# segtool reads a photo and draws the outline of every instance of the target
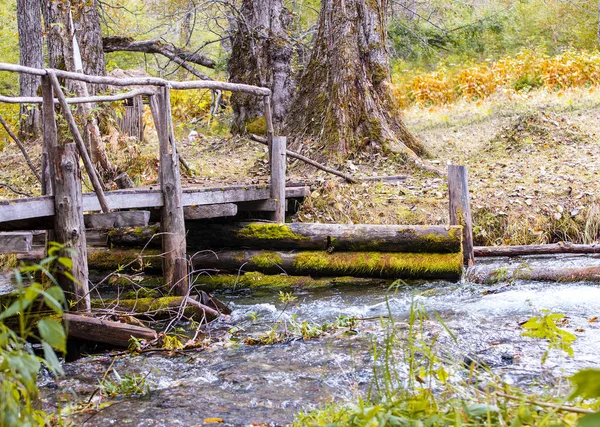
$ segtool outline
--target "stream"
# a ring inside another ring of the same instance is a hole
[[[114,359],[108,354],[88,356],[64,365],[65,375],[56,381],[48,377],[42,380],[42,395],[47,409],[52,410],[58,402],[86,401],[96,389],[99,381],[111,365],[119,374],[138,373],[145,375],[151,391],[146,397],[120,397],[107,400],[113,403],[95,414],[85,413],[76,417],[76,425],[103,426],[185,426],[202,425],[208,418],[221,418],[224,425],[288,425],[300,410],[308,410],[333,402],[342,402],[364,396],[372,379],[373,365],[372,344],[383,340],[387,323],[379,318],[391,315],[398,327],[406,329],[412,303],[422,308],[431,315],[423,323],[422,339],[439,335],[438,347],[448,357],[458,362],[474,359],[483,362],[505,381],[532,390],[548,387],[568,393],[568,382],[564,378],[584,367],[599,367],[597,351],[600,345],[600,324],[589,319],[600,315],[600,286],[588,283],[514,282],[483,286],[470,283],[416,282],[389,289],[382,287],[345,287],[294,291],[295,300],[287,305],[280,302],[276,291],[249,292],[245,291],[217,296],[229,303],[233,311],[230,318],[213,325],[213,333],[224,333],[233,327],[244,330],[237,335],[243,337],[268,331],[276,321],[305,320],[319,324],[332,321],[342,315],[363,319],[348,333],[334,333],[308,340],[296,339],[273,345],[251,346],[223,338],[203,351],[188,351],[184,354],[170,357],[164,352],[152,352],[134,357],[125,355]],[[519,325],[543,309],[565,314],[568,320],[562,327],[576,335],[573,358],[554,349],[542,367],[540,360],[547,347],[547,342],[520,336],[523,330]],[[559,265],[586,265],[591,262],[587,258],[563,257]],[[506,260],[491,260],[485,262],[489,269],[506,264]],[[557,263],[556,256],[546,262]],[[445,328],[454,333],[454,340]]]

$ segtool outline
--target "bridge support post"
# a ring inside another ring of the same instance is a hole
[[[467,267],[473,265],[474,260],[472,222],[468,184],[468,174],[466,166],[448,165],[448,172],[449,203],[450,217],[450,225],[460,225],[463,227],[462,248],[463,246],[464,264]]]
[[[285,221],[285,213],[286,203],[285,192],[286,170],[286,137],[277,136],[272,138],[271,151],[271,198],[275,200],[275,211],[273,215],[273,220],[277,223],[282,225]]]
[[[86,238],[84,225],[81,174],[76,146],[72,143],[58,145],[53,100],[53,91],[48,77],[44,76],[42,80],[44,131],[44,142],[47,152],[55,207],[54,230],[56,242],[64,246],[58,253],[57,270],[57,279],[62,288],[67,291],[73,291],[76,311],[89,311],[91,307],[88,282],[88,272]]]
[[[173,293],[177,295],[187,295],[189,290],[186,251],[186,234],[183,205],[183,197],[179,169],[179,160],[172,126],[169,89],[165,87],[160,87],[155,95],[151,96],[151,109],[159,140],[160,154],[159,178],[163,197],[163,206],[161,210],[161,224],[163,259],[163,274],[165,285],[169,286]]]

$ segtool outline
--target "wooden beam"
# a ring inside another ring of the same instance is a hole
[[[26,253],[31,251],[32,246],[33,236],[31,232],[10,232],[6,233],[0,233],[0,253],[6,254],[15,253]]]
[[[600,244],[575,244],[567,243],[531,245],[497,246],[474,246],[474,256],[477,257],[515,256],[557,254],[564,253],[574,253],[583,254],[600,253]]]
[[[42,107],[43,125],[43,139],[42,150],[41,177],[42,195],[50,195],[53,193],[52,188],[52,180],[48,155],[49,147],[53,147],[57,145],[57,128],[53,100],[54,98],[52,85],[48,76],[41,77],[42,86],[41,84],[43,103]],[[0,214],[0,219],[3,217]]]
[[[186,233],[183,206],[183,196],[179,170],[179,161],[174,138],[171,116],[169,87],[161,87],[156,95],[151,98],[151,106],[152,114],[158,135],[160,160],[159,166],[160,182],[163,199],[160,222],[163,254],[163,275],[165,285],[174,290],[175,295],[186,296],[189,290],[188,284],[186,246]]]
[[[43,76],[53,72],[58,78],[70,79],[95,84],[119,86],[142,86],[147,85],[152,86],[169,87],[177,90],[200,89],[209,89],[222,90],[234,92],[244,92],[259,96],[271,96],[271,91],[267,88],[249,85],[207,80],[179,82],[153,77],[119,78],[104,76],[94,76],[54,69],[40,69],[5,63],[0,63],[0,71],[8,71]]]
[[[470,201],[468,185],[468,175],[467,168],[464,166],[448,165],[448,172],[449,203],[450,225],[459,225],[463,227],[463,244],[464,266],[472,266],[474,262],[472,223],[470,207]]]
[[[238,206],[233,203],[227,203],[225,204],[188,206],[184,208],[184,216],[186,220],[190,220],[205,219],[221,217],[232,217],[236,215],[238,211]]]
[[[141,89],[138,89],[131,91],[113,95],[78,97],[74,97],[66,98],[66,102],[71,105],[72,104],[88,103],[111,102],[119,101],[133,98],[137,96],[151,96],[156,92],[152,89],[145,88]],[[0,95],[0,102],[12,104],[41,104],[44,102],[42,97],[12,97]],[[54,104],[59,104],[59,100],[56,98],[53,99]]]
[[[276,208],[273,214],[273,220],[278,224],[283,224],[285,221],[285,204],[286,200],[285,193],[286,167],[286,137],[274,136],[272,141],[271,150],[271,198],[276,202]]]
[[[237,202],[238,211],[257,212],[274,212],[276,209],[276,204],[275,200],[271,199],[263,200],[244,202]],[[287,213],[289,209],[289,202],[286,198],[285,208]]]
[[[150,211],[123,211],[117,212],[91,214],[84,215],[84,221],[86,229],[103,228],[144,227],[148,225],[150,216]]]
[[[183,206],[204,205],[258,201],[264,201],[270,199],[270,190],[268,185],[250,185],[215,188],[189,188],[183,190]],[[17,230],[9,223],[13,221],[41,218],[46,220],[54,215],[54,199],[51,195],[31,198],[4,200],[0,201],[0,231],[10,231]],[[118,190],[105,193],[108,202],[113,209],[159,208],[163,206],[162,193],[158,190],[137,189],[135,190]],[[100,211],[100,206],[94,193],[83,194],[83,211]],[[310,187],[286,187],[286,198],[302,198],[310,194]],[[26,226],[43,229],[44,225],[38,222]]]

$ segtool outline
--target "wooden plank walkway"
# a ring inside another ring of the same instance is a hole
[[[270,200],[270,186],[263,184],[258,185],[242,185],[222,187],[196,187],[183,189],[183,206],[200,206],[230,203],[255,202],[264,202]],[[25,224],[25,220],[37,219],[48,220],[50,226],[54,213],[54,196],[42,196],[38,197],[0,201],[0,231],[15,230],[20,226],[14,223],[20,221]],[[109,204],[112,209],[159,208],[163,206],[163,195],[160,189],[143,189],[138,188],[131,190],[117,190],[104,193]],[[83,197],[83,208],[84,212],[100,211],[101,208],[95,193],[85,193]],[[306,186],[286,188],[286,198],[299,198],[307,196],[311,190]]]

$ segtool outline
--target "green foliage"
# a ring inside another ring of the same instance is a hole
[[[38,397],[37,376],[43,363],[55,376],[63,373],[60,363],[55,351],[66,352],[66,335],[62,324],[52,316],[37,320],[37,332],[30,314],[34,306],[43,304],[56,315],[61,315],[66,301],[62,290],[56,283],[54,277],[46,267],[58,260],[56,253],[60,247],[55,245],[49,252],[50,256],[37,265],[28,266],[14,272],[18,288],[18,298],[0,313],[0,426],[42,426],[46,424],[46,413],[36,407],[35,403]],[[43,347],[44,357],[37,356],[28,343],[29,339],[39,341]],[[45,287],[34,281],[25,278],[43,274],[49,279],[51,286]],[[18,332],[8,327],[4,322],[18,322]]]
[[[548,348],[542,356],[542,365],[547,360],[550,350],[554,349],[558,349],[566,352],[569,356],[573,357],[574,353],[572,346],[577,337],[573,334],[557,326],[558,321],[565,319],[565,314],[552,313],[548,310],[541,310],[541,314],[531,318],[521,326],[526,331],[521,334],[523,336],[546,340],[548,343]]]
[[[146,381],[146,376],[138,374],[127,374],[121,375],[114,369],[112,369],[113,379],[110,379],[105,375],[101,381],[99,386],[104,394],[110,397],[126,395],[134,395],[145,396],[151,391]]]

